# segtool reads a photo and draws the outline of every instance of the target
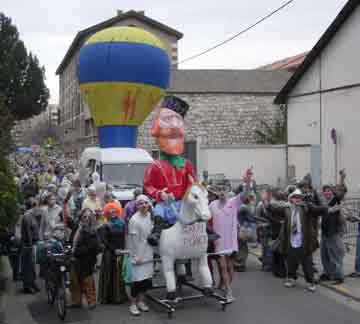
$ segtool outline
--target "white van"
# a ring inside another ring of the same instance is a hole
[[[101,180],[114,187],[114,193],[117,199],[123,203],[133,199],[133,193],[136,188],[143,188],[144,171],[153,161],[153,159],[147,151],[139,148],[111,148],[89,147],[84,150],[81,156],[80,162],[79,175],[82,185],[86,184],[94,171],[96,171],[100,176]]]

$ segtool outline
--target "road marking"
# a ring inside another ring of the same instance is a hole
[[[347,288],[345,287],[341,284],[337,285],[334,285],[334,287],[333,285],[334,289],[347,294],[351,294],[351,291]]]

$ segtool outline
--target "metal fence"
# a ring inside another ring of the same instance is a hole
[[[344,201],[343,206],[343,211],[344,215],[347,219],[346,224],[344,236],[344,242],[348,247],[352,247],[356,245],[357,238],[360,234],[359,232],[360,228],[360,223],[359,225],[360,217],[360,197],[351,197],[353,198],[348,198]]]

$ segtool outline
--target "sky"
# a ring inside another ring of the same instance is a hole
[[[117,10],[145,10],[146,15],[183,33],[184,37],[179,42],[179,57],[180,61],[220,42],[252,24],[270,12],[283,4],[287,0],[155,0],[103,0],[99,1],[79,0],[63,0],[59,1],[41,0],[1,0],[0,11],[11,18],[28,50],[34,53],[46,70],[46,83],[50,91],[50,103],[58,103],[59,82],[55,72],[67,51],[77,32],[115,16]],[[348,0],[296,0],[277,14],[245,34],[205,55],[180,65],[181,69],[252,69],[274,61],[310,50]]]

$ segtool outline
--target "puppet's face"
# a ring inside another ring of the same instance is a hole
[[[184,123],[183,119],[181,115],[167,108],[160,108],[156,115],[151,128],[151,135],[156,138],[160,149],[168,154],[174,155],[178,155],[183,153],[184,147]]]

